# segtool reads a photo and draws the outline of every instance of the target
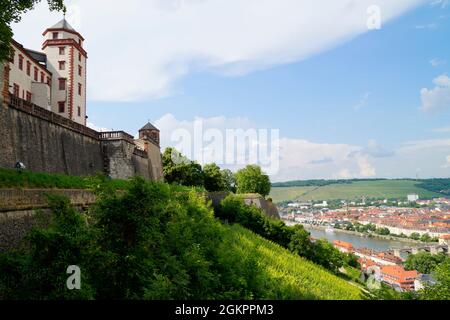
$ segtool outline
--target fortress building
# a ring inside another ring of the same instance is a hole
[[[111,177],[124,179],[137,175],[153,180],[163,180],[160,146],[160,131],[149,123],[139,131],[139,139],[135,140],[132,135],[122,131],[108,132],[98,132],[86,127],[87,119],[86,91],[87,83],[87,53],[84,47],[84,37],[64,19],[44,31],[43,38],[42,52],[28,49],[16,41],[12,40],[12,54],[10,60],[0,64],[0,138],[0,167],[13,168],[15,163],[23,162],[28,169],[39,172],[62,173],[74,175],[87,175],[103,172]]]
[[[64,117],[86,126],[86,79],[87,53],[83,47],[84,38],[64,19],[43,32],[43,52],[39,52],[25,48],[16,41],[12,41],[13,53],[9,65],[10,69],[9,80],[9,92],[17,97],[52,111]]]

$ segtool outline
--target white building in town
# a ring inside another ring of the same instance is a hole
[[[42,52],[27,49],[19,43],[13,40],[12,45],[13,53],[9,63],[9,75],[6,79],[9,83],[9,93],[17,97],[52,111],[62,116],[86,126],[86,79],[87,53],[83,47],[84,38],[64,19],[53,26],[45,30],[43,34],[43,41]]]
[[[408,202],[415,202],[419,200],[419,195],[417,194],[408,194],[407,198],[408,200]]]

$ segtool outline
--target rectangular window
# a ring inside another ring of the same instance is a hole
[[[65,55],[65,47],[59,47],[59,55]]]
[[[12,50],[11,59],[11,63],[14,64],[15,62],[15,50]]]
[[[59,70],[65,70],[65,61],[59,61]]]
[[[82,84],[79,83],[78,86],[78,93],[81,97],[82,93]]]
[[[58,112],[60,113],[64,113],[65,111],[65,103],[64,101],[62,102],[58,102]]]
[[[31,64],[28,60],[27,63],[27,67],[26,72],[28,76],[31,76]]]
[[[21,55],[19,55],[19,69],[22,70],[23,70],[23,56]]]
[[[15,84],[13,86],[13,92],[14,96],[19,97],[20,93],[20,89],[19,85]]]
[[[42,71],[41,73],[41,83],[44,83],[45,81],[45,75]]]
[[[31,92],[27,91],[26,94],[26,101],[31,102],[32,98],[32,96]]]
[[[58,39],[59,35],[59,33],[57,32],[53,32],[52,37],[53,35],[53,39]]]
[[[82,75],[82,66],[79,65],[78,68],[78,73],[81,78]]]
[[[82,60],[82,56],[80,52],[78,56],[79,58],[80,63]]]
[[[81,107],[78,106],[78,117],[81,117]]]
[[[64,78],[60,78],[59,81],[59,90],[64,91],[62,90],[66,90],[66,79]]]
[[[38,68],[36,67],[34,67],[34,81],[37,82],[38,82],[38,74],[39,76]]]

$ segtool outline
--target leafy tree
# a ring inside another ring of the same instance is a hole
[[[226,189],[225,184],[224,178],[222,174],[219,166],[218,166],[214,163],[210,164],[206,164],[203,168],[205,185],[205,189],[208,191],[212,192],[223,191]]]
[[[338,274],[339,269],[344,265],[344,258],[342,253],[338,250],[330,243],[324,239],[319,239],[314,244],[314,256],[313,261]]]
[[[430,274],[435,271],[436,268],[448,258],[443,254],[434,255],[430,253],[426,252],[421,252],[415,255],[409,255],[405,263],[405,270],[416,270],[423,274]]]
[[[303,225],[295,225],[293,228],[293,233],[290,240],[291,240],[288,247],[290,251],[299,255],[303,257],[312,257],[314,253],[314,248],[313,244],[310,239],[310,233],[304,229]]]
[[[245,168],[240,170],[236,173],[237,193],[243,194],[244,193],[257,193],[265,197],[270,194],[271,186],[270,180],[268,176],[264,174],[259,166],[255,165],[249,165]]]
[[[446,261],[439,265],[434,272],[434,276],[438,284],[433,285],[429,285],[425,287],[423,294],[422,292],[421,298],[425,300],[450,300],[450,259],[446,259]]]
[[[10,47],[13,34],[11,27],[11,23],[16,23],[20,21],[23,14],[33,9],[41,0],[1,0],[0,3],[0,62],[4,61],[10,57],[11,53],[11,47]],[[50,10],[55,11],[53,10],[61,11],[65,9],[63,0],[47,0]]]
[[[380,235],[390,235],[390,230],[387,228],[380,228],[376,229],[375,233],[379,234]]]
[[[167,182],[171,184],[177,184],[192,187],[204,187],[204,172],[199,164],[188,159],[179,152],[172,148],[167,148],[162,156],[163,171],[164,177]]]
[[[420,238],[420,241],[425,242],[431,242],[432,238],[431,237],[428,233],[423,234]]]
[[[417,240],[417,241],[420,240],[420,236],[421,237],[419,233],[413,233],[410,235],[410,239]]]
[[[360,268],[360,263],[359,265],[358,257],[355,255],[351,253],[347,253],[349,254],[345,254],[345,263],[349,266],[355,268]]]
[[[225,169],[221,171],[222,177],[224,183],[224,187],[225,191],[236,193],[237,189],[236,188],[236,178],[232,171],[228,169]]]

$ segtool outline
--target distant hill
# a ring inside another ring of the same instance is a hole
[[[416,180],[405,179],[401,180],[374,179],[372,180],[322,180],[294,181],[290,182],[273,184],[271,196],[275,202],[290,201],[304,201],[335,200],[357,200],[363,197],[374,199],[406,199],[407,195],[411,193],[417,193],[421,199],[426,199],[450,195],[450,179],[438,179]]]

